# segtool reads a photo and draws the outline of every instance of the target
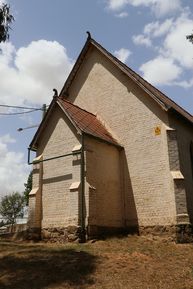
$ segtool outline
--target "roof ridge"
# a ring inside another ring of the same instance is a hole
[[[97,117],[97,115],[90,112],[85,109],[81,108],[80,106],[76,105],[68,100],[67,100],[63,98],[59,97],[58,100],[60,100],[66,102],[75,107],[76,107],[81,110],[86,112],[87,113],[88,113],[96,117]]]

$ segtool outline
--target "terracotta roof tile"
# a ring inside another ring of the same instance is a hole
[[[63,108],[72,121],[79,129],[85,133],[101,139],[110,143],[120,146],[118,143],[112,136],[108,131],[104,125],[100,122],[96,115],[93,114],[77,106],[66,100],[62,99],[58,99],[58,102]]]

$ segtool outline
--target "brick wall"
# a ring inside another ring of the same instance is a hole
[[[141,89],[113,64],[97,51],[94,48],[87,57],[69,90],[69,100],[91,112],[96,113],[122,145],[124,146],[125,152],[123,156],[124,166],[124,170],[123,175],[126,200],[126,214],[125,218],[128,225],[136,224],[137,221],[140,226],[157,225],[167,225],[176,223],[176,213],[174,189],[171,184],[172,178],[169,165],[166,132],[166,125],[168,125],[168,114],[163,110]]]
[[[30,228],[34,228],[39,229],[41,228],[42,216],[42,182],[43,168],[43,164],[41,163],[36,163],[38,164],[33,164],[32,187],[32,191],[29,194],[29,207],[28,226]],[[39,156],[38,160],[42,160],[42,156]]]
[[[86,197],[89,197],[88,214],[89,219],[88,224],[93,225],[104,227],[124,227],[124,223],[123,216],[124,212],[123,207],[123,197],[121,184],[120,161],[120,152],[115,146],[109,145],[103,142],[98,141],[92,138],[85,138],[86,158],[86,177],[87,187],[86,191],[89,192]]]
[[[179,166],[183,176],[184,176],[184,183],[186,194],[186,198],[187,208],[191,223],[193,223],[193,188],[192,167],[191,162],[190,145],[192,140],[193,142],[193,136],[192,125],[189,124],[177,115],[173,114],[171,114],[169,119],[170,125],[176,132],[176,137],[178,145],[179,157]]]
[[[67,157],[61,158],[45,162],[43,162],[42,198],[42,228],[51,227],[63,227],[71,225],[78,225],[79,216],[78,215],[78,204],[79,194],[78,189],[76,190],[70,191],[70,187],[73,182],[80,181],[80,163],[76,163],[77,156],[69,156]],[[74,146],[79,144],[79,138],[76,131],[69,122],[69,121],[59,107],[55,107],[50,120],[48,120],[47,125],[42,134],[38,146],[37,156],[43,154],[43,159],[45,159],[61,155],[71,153]]]

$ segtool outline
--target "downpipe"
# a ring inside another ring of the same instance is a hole
[[[84,147],[84,135],[82,132],[81,137],[81,166],[80,173],[81,185],[81,189],[80,193],[81,195],[81,199],[80,197],[81,203],[80,222],[81,228],[80,226],[79,239],[79,243],[85,243],[86,241],[86,236],[85,219],[85,164]]]

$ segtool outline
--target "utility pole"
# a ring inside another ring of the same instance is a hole
[[[43,104],[42,107],[42,119],[43,119],[46,113],[46,104]]]
[[[29,129],[34,128],[39,126],[39,124],[35,125],[34,125],[27,127],[23,128],[19,128],[16,130],[20,132],[27,129]],[[46,106],[47,108],[46,104],[43,104],[41,109],[42,111],[42,121],[46,113]]]

